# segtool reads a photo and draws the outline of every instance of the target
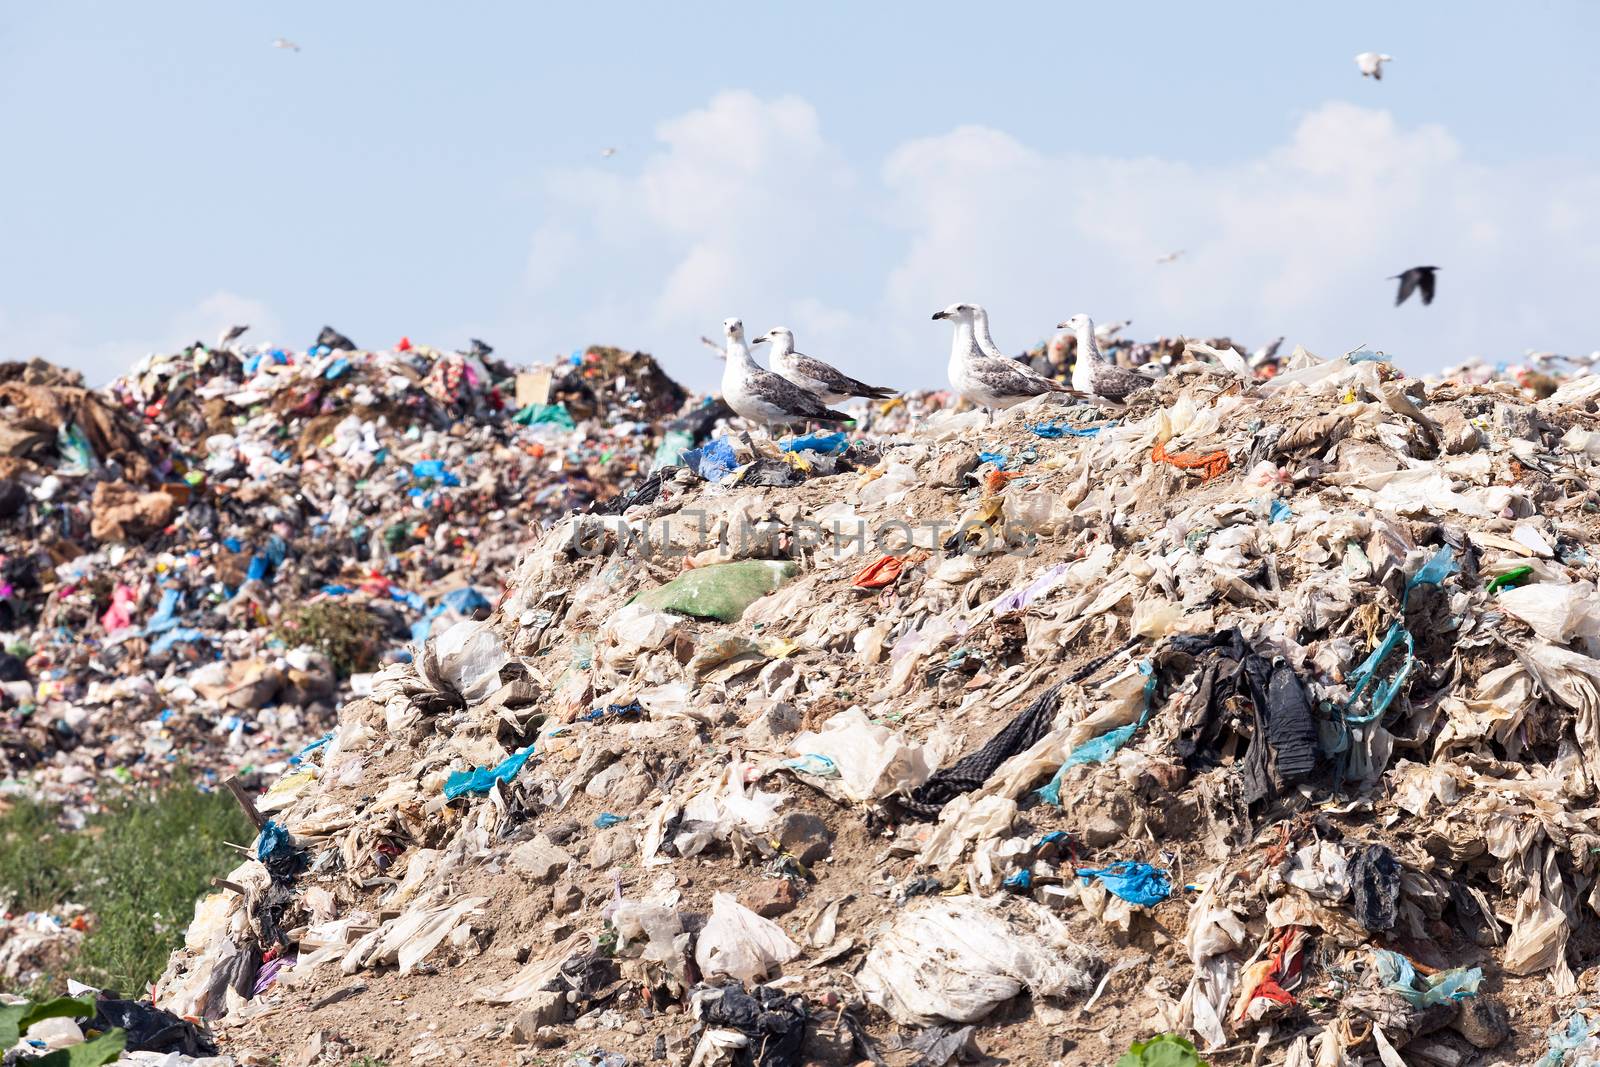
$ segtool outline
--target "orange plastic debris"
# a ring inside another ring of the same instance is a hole
[[[1152,461],[1167,463],[1181,469],[1198,469],[1202,471],[1204,481],[1209,481],[1227,472],[1230,468],[1230,460],[1226,451],[1219,451],[1211,453],[1170,453],[1166,451],[1166,441],[1162,440],[1157,442],[1151,454]]]
[[[984,485],[984,495],[992,495],[1002,489],[1010,480],[1022,476],[1022,472],[1018,471],[1009,472],[996,469],[990,472],[986,477]]]
[[[867,589],[882,588],[895,582],[902,572],[903,560],[891,555],[885,555],[859,572],[853,582],[854,588]]]

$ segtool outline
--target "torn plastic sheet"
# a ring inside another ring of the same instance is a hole
[[[1399,953],[1383,949],[1375,949],[1376,964],[1380,978],[1385,986],[1398,994],[1415,1007],[1426,1007],[1454,1002],[1475,995],[1483,977],[1482,969],[1458,967],[1436,972],[1426,977],[1423,989],[1416,989],[1417,974],[1411,961]]]
[[[1169,871],[1141,862],[1119,862],[1100,869],[1085,868],[1076,870],[1076,874],[1084,879],[1085,883],[1098,879],[1107,890],[1121,899],[1140,906],[1151,907],[1165,900],[1171,894],[1172,884]]]
[[[1151,661],[1141,661],[1138,666],[1139,671],[1146,676],[1143,688],[1143,709],[1140,716],[1135,722],[1112,729],[1074,748],[1050,781],[1035,792],[1044,802],[1060,806],[1060,786],[1067,770],[1078,765],[1105,762],[1115,755],[1149,719],[1152,713],[1157,680]]]
[[[1003,912],[1000,906],[973,895],[948,898],[920,898],[907,904],[875,938],[856,980],[866,998],[903,1025],[929,1025],[943,1021],[976,1022],[1025,989],[1039,997],[1089,993],[1098,975],[1091,955],[1073,944],[1063,923],[1043,907],[1025,899],[1013,899]],[[1012,913],[1022,921],[1007,921]]]
[[[479,795],[486,794],[496,782],[515,778],[535,749],[531,744],[507,758],[494,768],[474,768],[469,771],[455,771],[450,774],[443,789],[446,799],[453,800],[468,793]]]
[[[1382,716],[1405,683],[1414,664],[1414,639],[1401,621],[1395,621],[1377,647],[1351,676],[1351,694],[1344,707],[1344,719],[1347,724],[1358,725],[1373,722]],[[1401,600],[1401,612],[1403,617],[1412,590],[1423,585],[1438,585],[1459,570],[1452,547],[1446,545],[1431,557],[1407,582]],[[1402,643],[1405,647],[1404,659],[1399,670],[1387,681],[1377,680],[1376,673],[1393,651]],[[1369,687],[1373,689],[1370,708],[1365,714],[1352,714],[1351,710],[1363,696]]]

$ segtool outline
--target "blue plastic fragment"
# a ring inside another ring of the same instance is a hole
[[[833,432],[831,433],[812,433],[794,438],[782,444],[782,451],[789,452],[812,451],[827,454],[838,454],[848,449],[848,435],[843,432]]]
[[[496,782],[515,778],[534,751],[534,746],[530,745],[505,759],[493,769],[475,768],[469,771],[458,771],[450,773],[443,790],[446,799],[453,800],[468,793],[479,795],[486,794]]]
[[[1170,876],[1166,870],[1141,862],[1119,862],[1100,869],[1077,869],[1076,874],[1088,881],[1098,878],[1108,891],[1120,898],[1136,905],[1148,907],[1156,905],[1170,896],[1172,888]]]
[[[293,843],[289,832],[279,824],[269,819],[262,828],[257,841],[256,856],[259,861],[265,862],[272,858],[288,855],[293,852]]]
[[[625,821],[626,817],[607,812],[602,812],[594,821],[594,825],[600,829],[606,829]]]

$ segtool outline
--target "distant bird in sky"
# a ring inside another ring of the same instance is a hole
[[[753,340],[751,344],[772,343],[770,362],[771,370],[794,384],[814,394],[826,405],[838,404],[853,397],[885,399],[894,395],[895,389],[870,386],[843,373],[828,363],[796,351],[793,332],[779,325]]]
[[[1132,325],[1132,320],[1122,320],[1113,322],[1095,325],[1094,335],[1097,342],[1110,344],[1125,327]]]
[[[611,158],[616,154],[617,150],[615,147],[606,147],[601,150],[600,154],[602,158]]]
[[[1371,77],[1375,80],[1381,80],[1383,76],[1382,65],[1393,60],[1391,55],[1367,51],[1354,56],[1355,61],[1364,77]]]
[[[272,42],[272,46],[277,49],[290,51],[298,53],[301,49],[298,44],[285,38],[279,37]]]
[[[1399,275],[1391,276],[1390,280],[1398,279],[1400,283],[1395,303],[1397,307],[1404,303],[1414,291],[1420,290],[1422,302],[1426,305],[1431,304],[1435,291],[1437,266],[1417,266],[1409,269]]]
[[[1180,249],[1157,257],[1155,261],[1158,265],[1161,265],[1173,263],[1185,254],[1184,250]]]
[[[248,324],[242,325],[233,325],[223,331],[219,338],[217,346],[219,350],[227,348],[250,328]]]

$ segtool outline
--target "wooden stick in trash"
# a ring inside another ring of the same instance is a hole
[[[214,878],[210,880],[210,884],[213,888],[230,890],[242,897],[247,896],[247,891],[244,887],[232,882],[219,878]]]
[[[255,828],[259,832],[264,826],[266,821],[256,808],[253,801],[246,792],[236,777],[231,777],[224,782],[225,787],[231,792]]]

